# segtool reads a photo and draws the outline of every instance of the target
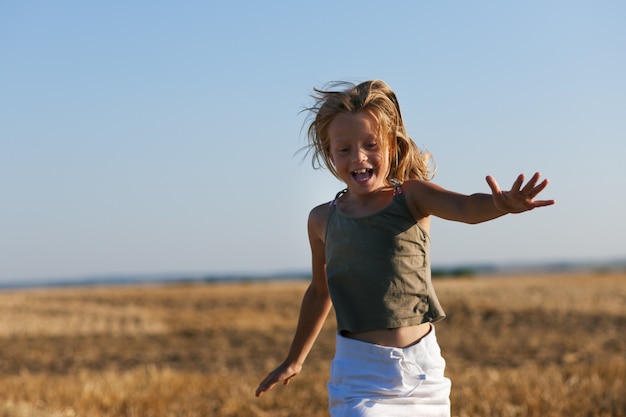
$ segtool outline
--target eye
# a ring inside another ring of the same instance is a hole
[[[369,149],[374,149],[378,148],[378,143],[376,142],[371,142],[366,145],[366,147]]]

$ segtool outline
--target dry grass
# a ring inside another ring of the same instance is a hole
[[[326,380],[334,346],[334,320],[330,318],[303,372],[287,387],[278,387],[258,400],[252,394],[258,382],[285,354],[291,338],[305,282],[153,286],[32,290],[0,293],[0,416],[86,416],[90,417],[121,416],[290,416],[326,416]],[[452,409],[454,416],[586,416],[626,416],[626,274],[605,274],[438,280],[435,285],[449,317],[438,326],[438,336],[453,384]]]

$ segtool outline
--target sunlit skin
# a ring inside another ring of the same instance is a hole
[[[330,156],[340,179],[346,183],[348,192],[338,200],[338,208],[346,214],[358,217],[373,214],[385,208],[392,201],[394,189],[387,180],[390,168],[390,159],[384,144],[385,138],[379,137],[377,120],[368,111],[361,111],[355,114],[338,114],[327,128],[330,138]],[[518,213],[554,204],[555,200],[534,200],[548,184],[548,179],[541,180],[541,173],[535,173],[526,183],[523,173],[517,177],[509,191],[502,191],[493,176],[486,176],[492,194],[479,193],[466,195],[447,190],[429,181],[408,180],[401,185],[411,212],[419,224],[429,233],[430,227],[430,217],[435,216],[449,220],[473,224],[488,221],[510,213]],[[330,203],[325,203],[313,209],[309,215],[308,228],[312,257],[312,281],[304,296],[297,328],[292,344],[286,359],[261,382],[256,392],[257,397],[281,381],[285,386],[299,372],[322,327],[331,307],[325,272],[325,232]],[[345,334],[345,336],[367,342],[386,346],[405,347],[417,342],[429,331],[430,325],[425,323],[414,326]]]

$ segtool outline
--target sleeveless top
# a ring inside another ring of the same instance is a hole
[[[429,255],[430,251],[430,240],[428,234],[415,220],[409,209],[401,187],[397,186],[391,202],[386,208],[369,216],[352,217],[340,211],[336,201],[348,190],[341,191],[330,205],[326,231],[325,248],[327,281],[336,315],[339,332],[345,331],[356,332],[411,326],[426,322],[436,322],[446,317],[432,286]]]

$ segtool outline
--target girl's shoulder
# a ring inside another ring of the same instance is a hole
[[[328,201],[317,206],[310,210],[309,217],[314,219],[318,219],[327,218],[330,207],[332,203],[332,201]]]
[[[429,181],[418,179],[409,179],[404,181],[401,185],[404,190],[409,189],[419,189],[425,187],[427,187],[432,183]]]
[[[308,221],[309,231],[314,233],[320,237],[324,236],[330,208],[332,201],[330,201],[319,205],[315,207],[310,211]]]
[[[433,184],[428,181],[417,179],[411,179],[402,183],[401,187],[407,204],[413,215],[417,220],[428,217],[427,202],[429,192],[432,190]]]
[[[402,188],[404,192],[414,198],[418,198],[427,196],[433,193],[436,193],[442,190],[442,188],[436,184],[432,182],[427,180],[415,179],[410,179],[402,183]]]
[[[402,191],[405,196],[409,201],[414,200],[428,191],[432,184],[428,181],[417,179],[411,179],[407,180],[401,184]]]

